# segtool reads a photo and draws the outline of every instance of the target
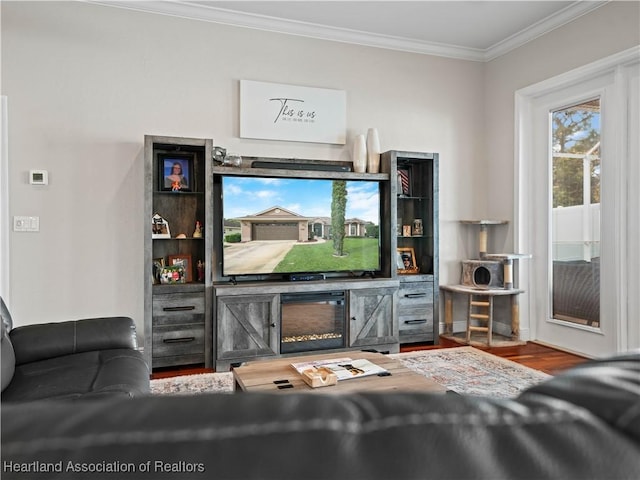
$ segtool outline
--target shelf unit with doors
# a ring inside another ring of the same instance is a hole
[[[212,367],[212,278],[211,265],[213,212],[212,201],[212,139],[154,136],[147,135],[144,139],[145,184],[144,221],[146,226],[144,234],[144,297],[145,357],[151,369],[193,364]]]
[[[438,272],[439,254],[438,249],[439,217],[438,194],[438,153],[389,151],[382,154],[383,160],[390,163],[392,176],[391,195],[393,208],[391,212],[390,227],[395,230],[392,245],[396,262],[395,275],[399,280],[398,315],[400,344],[423,342],[439,343],[439,289]]]

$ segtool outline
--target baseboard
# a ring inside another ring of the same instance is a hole
[[[595,358],[594,356],[590,356],[583,353],[581,353],[565,348],[549,343],[543,341],[535,340],[530,340],[530,343],[539,345],[556,350],[569,354],[582,358],[591,359]]]

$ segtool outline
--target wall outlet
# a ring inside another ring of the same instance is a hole
[[[17,232],[39,232],[39,216],[14,216],[13,229]]]

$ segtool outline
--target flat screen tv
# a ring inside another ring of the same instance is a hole
[[[374,273],[380,270],[380,184],[376,181],[337,181],[329,179],[297,178],[271,178],[230,175],[222,177],[223,235],[222,258],[222,274],[229,277],[262,275],[287,277],[292,274],[319,273]]]

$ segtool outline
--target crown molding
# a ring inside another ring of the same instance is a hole
[[[611,0],[591,1],[576,1],[561,11],[486,49],[476,49],[434,42],[428,42],[402,37],[384,35],[279,18],[241,12],[209,6],[205,4],[186,1],[164,0],[137,1],[132,0],[83,0],[88,3],[158,14],[273,32],[379,48],[479,62],[487,62],[507,53],[609,2]]]
[[[511,51],[551,31],[569,23],[578,18],[606,4],[612,0],[600,0],[598,1],[576,1],[558,12],[540,21],[509,37],[485,50],[485,54],[484,61],[490,61]]]

